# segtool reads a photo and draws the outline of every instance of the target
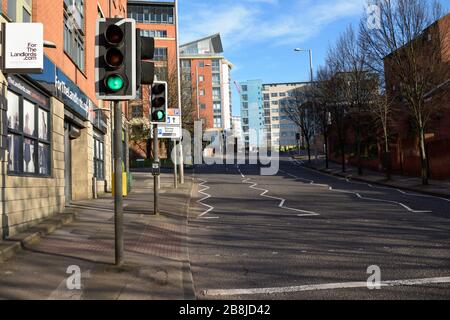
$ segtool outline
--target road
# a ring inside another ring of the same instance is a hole
[[[288,158],[282,158],[277,176],[261,176],[258,165],[231,165],[197,166],[195,176],[199,185],[196,205],[192,207],[189,224],[189,253],[196,294],[199,299],[450,299],[450,200],[443,199],[387,188],[383,188],[350,181],[311,170]],[[368,267],[376,265],[381,271],[381,290],[367,289]]]

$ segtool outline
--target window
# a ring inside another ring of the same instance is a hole
[[[31,15],[24,7],[23,9],[23,15],[22,20],[24,23],[28,23],[31,22]]]
[[[8,149],[9,153],[8,166],[8,172],[14,174],[39,175],[46,176],[50,176],[50,146],[49,123],[49,110],[9,90],[7,91],[8,106],[7,116],[8,120]]]
[[[279,96],[282,97],[286,97],[286,93],[282,92],[284,93],[280,93]]]
[[[241,86],[242,90],[242,91],[247,92],[248,90],[248,86],[247,85],[243,85]]]
[[[104,168],[104,143],[101,139],[96,136],[94,136],[94,177],[95,177],[99,180],[103,180],[105,179]]]
[[[143,116],[143,106],[133,106],[132,109],[132,117],[135,118],[142,118]]]
[[[247,94],[243,94],[242,96],[242,100],[247,101],[248,101],[248,95]]]
[[[204,76],[202,75],[199,76],[199,81],[202,82],[204,81]]]
[[[277,101],[272,101],[272,105],[279,105],[279,102]]]
[[[202,109],[202,110],[206,109],[206,104],[200,104],[200,109]]]
[[[165,61],[169,60],[167,58],[168,53],[167,55],[168,49],[166,48],[155,48],[154,55],[154,61]]]
[[[221,128],[222,126],[222,121],[221,116],[214,116],[214,128]]]
[[[219,102],[214,102],[213,106],[213,110],[216,111],[217,111],[221,112],[222,106],[221,108],[221,103]]]
[[[181,63],[181,67],[184,69],[191,69],[191,61],[189,60],[182,60]]]
[[[243,102],[242,105],[243,110],[244,109],[248,109],[248,102]]]
[[[134,19],[138,22],[143,23],[168,24],[174,24],[174,6],[154,5],[128,5],[128,17]]]
[[[204,61],[200,61],[198,64],[199,67],[202,68],[206,65],[205,64]]]
[[[272,92],[271,97],[278,97],[278,93],[273,93]]]
[[[167,66],[155,66],[155,75],[159,81],[167,81],[168,79],[168,70]]]
[[[213,88],[213,100],[221,100],[221,89],[219,88]]]
[[[15,21],[17,17],[16,11],[17,5],[16,1],[18,0],[7,0],[7,13],[8,17]]]
[[[212,77],[212,81],[214,85],[220,85],[221,80],[220,78],[220,74],[213,74]]]
[[[279,117],[272,117],[272,121],[279,121]]]
[[[201,89],[199,94],[201,95],[199,96],[205,96],[205,90],[203,89]]]
[[[270,94],[264,94],[264,100],[266,101],[270,100]]]
[[[220,60],[216,59],[214,60],[212,60],[212,71],[215,72],[220,72]]]
[[[80,70],[84,71],[85,67],[85,38],[83,34],[84,26],[84,0],[73,0],[74,6],[70,8],[76,8],[81,18],[80,25],[77,24],[74,19],[69,18],[69,6],[72,4],[67,2],[69,1],[64,1],[64,50],[66,54],[70,57],[75,64]]]
[[[166,30],[141,30],[141,36],[147,37],[160,38],[166,38],[168,37],[167,32]]]

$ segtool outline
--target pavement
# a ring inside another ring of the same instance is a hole
[[[132,193],[124,200],[124,251],[125,263],[119,267],[114,266],[114,201],[110,196],[95,200],[74,202],[68,209],[72,214],[72,219],[56,225],[46,221],[29,232],[17,236],[13,239],[0,243],[0,249],[5,252],[4,262],[0,264],[0,299],[77,300],[81,299],[110,300],[120,299],[159,300],[195,299],[186,243],[187,214],[190,203],[193,181],[187,176],[185,184],[180,186],[177,190],[173,189],[173,177],[164,173],[161,178],[161,214],[157,216],[153,215],[153,179],[150,173],[134,173],[134,185]],[[76,284],[76,278],[72,277],[74,270],[79,270],[81,274],[81,289],[70,290],[67,282]],[[49,220],[60,219],[58,215]],[[36,235],[36,230],[42,230]]]
[[[448,199],[359,182],[319,172],[287,157],[281,159],[279,173],[274,176],[261,176],[259,165],[230,165],[200,166],[196,168],[195,179],[199,183],[195,206],[191,209],[189,219],[189,254],[197,299],[353,299],[450,299],[450,207]],[[367,283],[374,270],[380,270],[381,290],[369,290]]]
[[[336,162],[330,161],[328,170],[326,167],[324,159],[321,155],[317,161],[314,160],[309,164],[306,156],[294,156],[294,161],[304,165],[330,174],[348,178],[356,181],[360,181],[397,188],[410,191],[424,193],[430,195],[450,198],[450,180],[429,180],[429,185],[423,185],[421,177],[411,177],[392,174],[391,180],[387,180],[386,175],[381,172],[367,169],[363,169],[363,175],[358,175],[358,171],[356,166],[346,164],[346,172],[342,173],[342,165]]]

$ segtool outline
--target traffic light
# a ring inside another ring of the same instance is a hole
[[[131,19],[110,18],[97,20],[96,53],[96,94],[98,99],[103,100],[131,100],[136,98],[137,85],[136,80],[136,25],[135,20]]]
[[[158,81],[154,81],[151,91],[151,123],[166,123],[167,119],[167,105],[168,87],[166,82]]]
[[[153,37],[145,37],[141,35],[141,29],[136,29],[136,65],[137,71],[136,73],[137,77],[136,81],[138,90],[141,84],[146,85],[153,85],[155,71],[154,68],[154,62],[148,61],[146,60],[153,60],[154,56],[155,48],[155,41]]]

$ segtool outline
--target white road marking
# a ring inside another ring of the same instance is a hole
[[[205,196],[205,197],[197,201],[197,203],[202,205],[206,207],[208,209],[198,216],[198,218],[202,218],[207,214],[213,210],[214,210],[214,207],[204,203],[202,202],[204,201],[212,197],[211,196],[211,195],[207,193],[203,192],[205,191],[209,189],[210,189],[210,187],[204,185],[208,182],[207,181],[199,178],[200,181],[202,181],[202,183],[198,185],[204,189],[199,190],[198,192],[203,195]],[[216,219],[219,217],[206,217],[204,218],[211,219]]]
[[[230,289],[204,290],[200,292],[201,295],[206,296],[235,296],[246,295],[269,294],[287,293],[304,292],[322,290],[330,290],[356,288],[367,288],[367,281],[361,282],[353,282],[333,283],[325,284],[307,285],[284,287],[261,288],[245,289]],[[436,278],[410,279],[402,280],[383,281],[380,283],[381,287],[410,286],[418,285],[443,284],[450,283],[450,277],[438,277]]]
[[[270,190],[259,188],[257,188],[258,184],[256,183],[250,182],[251,178],[248,178],[241,181],[246,184],[251,184],[250,188],[255,190],[262,191],[263,192],[259,195],[270,199],[279,200],[280,202],[278,207],[289,210],[297,212],[301,212],[302,214],[297,216],[305,217],[303,216],[319,216],[319,214],[315,212],[302,210],[285,206],[284,204],[286,201],[286,199],[267,195],[268,191]]]
[[[289,173],[283,170],[279,171],[287,175],[296,179],[305,181],[312,185],[324,187],[326,187],[331,191],[342,193],[346,193],[355,195],[359,198],[364,200],[380,202],[388,203],[393,204],[400,206],[410,212],[415,213],[432,213],[432,211],[428,210],[415,210],[400,202],[373,198],[362,196],[360,193],[352,191],[337,189],[335,189],[329,185],[325,184],[318,184],[311,180],[299,177],[295,175]],[[314,171],[320,174],[327,175],[325,174],[320,172]],[[308,168],[302,167],[303,168],[309,170],[313,170]]]
[[[445,198],[431,195],[427,195],[415,193],[409,193],[395,187],[388,187],[376,186],[372,184],[369,183],[352,180],[353,175],[348,175],[344,178],[340,177],[334,177],[339,179],[340,180],[345,181],[349,183],[357,184],[366,185],[375,189],[393,190],[405,195],[417,197],[423,197],[439,199],[450,203],[450,199]],[[330,176],[329,174],[321,172],[321,171],[314,170],[304,166],[302,166],[303,169],[320,174],[324,176]],[[409,178],[400,180],[401,181],[406,181],[415,179],[417,178]],[[331,171],[334,173],[341,173],[341,171],[337,170],[339,171]]]

